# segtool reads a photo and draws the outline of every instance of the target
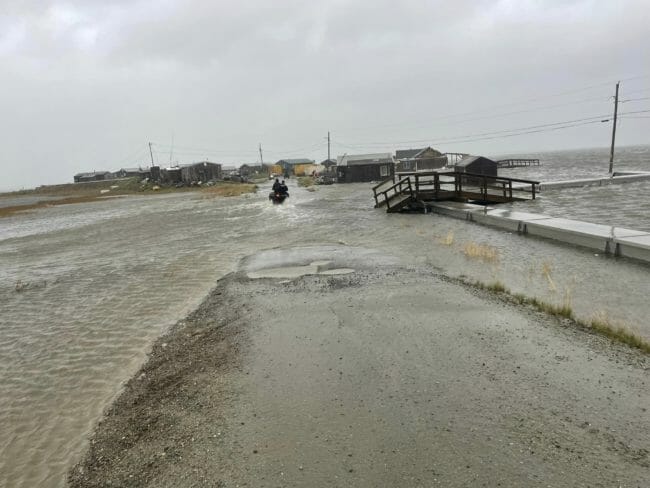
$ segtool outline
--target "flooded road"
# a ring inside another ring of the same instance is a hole
[[[596,313],[623,322],[650,339],[647,296],[649,267],[632,261],[597,255],[587,250],[574,248],[432,215],[390,215],[372,208],[370,185],[358,184],[320,187],[314,193],[291,187],[291,198],[282,206],[270,206],[264,189],[257,194],[225,199],[207,199],[192,193],[142,197],[128,197],[87,204],[52,207],[0,220],[0,367],[3,372],[0,387],[0,486],[64,486],[65,474],[86,446],[86,438],[104,409],[119,392],[122,384],[142,365],[152,341],[199,304],[220,277],[236,269],[240,260],[264,250],[308,245],[354,247],[379,251],[406,265],[413,264],[453,276],[488,282],[499,280],[514,291],[555,303],[570,302],[578,316],[589,317]],[[496,250],[487,258],[468,251],[470,243]]]

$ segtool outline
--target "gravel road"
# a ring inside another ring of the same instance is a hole
[[[201,306],[154,344],[149,361],[131,381],[97,427],[85,458],[69,472],[72,487],[108,486],[141,487],[418,487],[441,486],[641,487],[650,486],[650,394],[647,356],[523,307],[519,307],[419,267],[401,266],[390,260],[340,246],[329,263],[309,264],[323,258],[324,249],[276,250],[244,260],[240,270],[222,279]]]

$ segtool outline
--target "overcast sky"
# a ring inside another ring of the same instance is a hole
[[[441,150],[490,155],[571,148],[608,146],[612,125],[598,120],[612,112],[615,81],[621,80],[622,114],[616,141],[621,145],[650,144],[650,1],[646,0],[400,0],[241,1],[173,0],[0,0],[0,190],[71,181],[75,172],[116,169],[150,164],[148,141],[152,141],[157,164],[206,160],[236,165],[259,161],[258,142],[266,162],[291,157],[307,157],[318,160],[327,158],[326,132],[331,130],[332,154],[375,152],[431,145]]]

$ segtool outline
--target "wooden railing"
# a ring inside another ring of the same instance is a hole
[[[539,159],[516,158],[514,159],[507,159],[496,161],[499,168],[509,168],[531,166],[539,166],[540,164]]]
[[[530,198],[534,199],[536,195],[536,187],[540,182],[514,178],[502,177],[460,172],[400,172],[394,176],[401,180],[408,178],[413,180],[411,194],[418,200],[434,200],[454,198],[468,198],[485,201],[511,201],[515,199],[524,199],[524,194],[530,194]],[[523,194],[518,198],[517,194]]]
[[[414,195],[410,177],[400,179],[390,186],[384,189],[379,189],[386,184],[394,180],[387,180],[374,187],[373,188],[374,197],[377,207],[385,203],[387,210],[391,210],[391,201],[398,197],[413,197]]]

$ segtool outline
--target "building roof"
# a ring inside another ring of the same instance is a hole
[[[335,165],[338,163],[334,160],[330,159],[325,159],[327,160],[323,160],[320,164],[326,167]]]
[[[78,177],[92,177],[96,175],[101,175],[112,174],[108,171],[95,171],[91,172],[86,172],[78,173],[73,176]]]
[[[433,151],[439,155],[443,154],[429,146],[427,147],[418,149],[398,150],[396,152],[395,158],[400,160],[405,159],[411,159],[419,157],[423,153],[428,150]]]
[[[121,171],[128,172],[146,172],[150,170],[140,167],[137,168],[119,168],[121,169],[117,171],[119,172]]]
[[[337,156],[337,165],[340,166],[367,165],[372,164],[379,164],[394,163],[393,158],[391,153],[373,153],[369,154],[349,155]]]
[[[487,162],[496,165],[497,163],[490,159],[482,156],[469,156],[464,158],[457,162],[454,166],[457,167],[466,167],[470,165],[475,162],[479,161],[483,163]]]
[[[409,149],[407,150],[397,150],[395,155],[396,159],[400,159],[411,158],[415,157],[425,149]]]
[[[288,165],[307,164],[312,164],[316,161],[310,159],[302,158],[298,158],[294,159],[283,159],[279,160],[276,164],[281,164],[283,163]]]

